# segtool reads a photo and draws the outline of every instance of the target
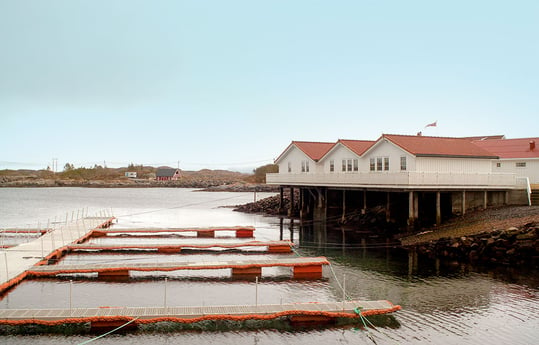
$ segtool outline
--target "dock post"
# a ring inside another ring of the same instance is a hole
[[[167,277],[165,277],[164,282],[164,308],[167,308],[167,279],[168,281]]]
[[[259,279],[257,275],[255,278],[255,306],[258,306],[258,287]]]
[[[4,249],[5,268],[6,272],[6,281],[9,281],[9,275],[8,264],[7,253]]]
[[[71,314],[72,308],[72,290],[73,282],[71,279],[69,282],[69,308]]]

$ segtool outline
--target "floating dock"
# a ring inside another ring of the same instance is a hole
[[[191,249],[200,250],[216,248],[223,249],[239,249],[249,247],[265,247],[269,253],[289,253],[292,251],[293,243],[289,241],[269,241],[265,242],[257,241],[251,241],[249,242],[225,243],[212,243],[208,244],[198,243],[189,243],[168,245],[162,244],[126,244],[114,245],[92,244],[73,244],[68,246],[69,251],[120,251],[147,250],[157,251],[161,253],[179,253],[184,249]]]
[[[11,325],[27,325],[31,324],[52,325],[89,322],[102,325],[118,323],[122,324],[134,320],[139,324],[162,322],[193,323],[210,320],[229,320],[233,321],[256,320],[268,320],[283,317],[300,317],[302,321],[307,320],[313,321],[322,318],[332,319],[337,318],[357,318],[361,316],[366,316],[389,313],[399,311],[401,307],[384,300],[377,301],[353,301],[314,303],[273,304],[269,305],[250,305],[179,307],[126,307],[51,309],[0,309],[0,324]]]
[[[101,231],[94,231],[92,235],[94,237],[107,236],[111,234],[139,234],[143,233],[145,234],[168,233],[178,233],[193,232],[197,234],[197,237],[211,238],[215,237],[215,232],[226,231],[231,231],[235,232],[237,238],[252,238],[255,228],[251,226],[236,226],[232,227],[216,227],[194,228],[154,228],[132,229],[108,229]]]
[[[157,271],[167,272],[181,270],[232,269],[232,276],[261,276],[263,267],[293,267],[293,279],[320,279],[322,276],[322,265],[330,265],[325,257],[293,257],[295,258],[271,259],[266,259],[242,261],[187,262],[149,263],[101,264],[59,265],[44,265],[31,267],[26,272],[28,276],[41,277],[49,277],[64,274],[79,274],[98,273],[99,277],[115,276],[113,277],[129,276],[130,271],[152,272]]]
[[[92,229],[108,227],[112,224],[114,217],[87,217],[74,222],[68,222],[62,225],[57,229],[50,231],[30,242],[24,243],[5,249],[0,257],[0,294],[17,284],[25,278],[27,270],[31,269],[34,265],[43,264],[49,257],[58,255],[58,251],[71,243],[81,242],[85,240],[90,233]]]

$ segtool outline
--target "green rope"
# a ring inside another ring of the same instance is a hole
[[[83,345],[87,344],[104,337],[115,332],[120,329],[130,324],[138,319],[139,318],[134,318],[126,323],[106,333],[94,338],[88,340],[78,344],[79,345]]]

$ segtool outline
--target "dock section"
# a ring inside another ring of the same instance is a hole
[[[212,249],[235,249],[259,247],[265,248],[270,253],[290,253],[294,244],[289,241],[268,241],[264,242],[260,241],[251,241],[249,242],[223,243],[211,243],[207,244],[201,243],[163,244],[126,244],[114,245],[92,244],[73,244],[68,246],[69,251],[132,251],[137,250],[152,251],[156,251],[160,253],[179,253],[185,249],[199,250]]]
[[[169,233],[182,233],[189,232],[196,233],[197,237],[210,238],[215,237],[215,232],[228,231],[235,232],[236,238],[252,238],[255,228],[251,226],[234,226],[232,227],[205,227],[199,228],[195,227],[191,228],[154,228],[132,229],[109,229],[101,231],[94,231],[93,235],[94,237],[105,236],[116,234],[146,234]]]
[[[0,293],[13,286],[24,279],[26,275],[26,271],[41,263],[51,255],[56,255],[57,251],[72,243],[82,242],[91,231],[96,228],[102,228],[110,225],[115,217],[109,216],[103,216],[101,217],[88,217],[65,223],[54,229],[49,231],[32,241],[9,248],[4,249],[0,256]]]
[[[268,320],[283,317],[302,317],[353,318],[372,315],[389,313],[400,310],[401,307],[383,299],[378,301],[353,301],[314,303],[302,303],[259,305],[207,306],[163,307],[135,307],[101,308],[42,309],[6,309],[0,310],[0,324],[11,325],[39,324],[44,325],[55,325],[69,323],[80,323],[84,322],[101,323],[128,322],[134,320],[139,324],[165,322],[191,323],[212,320],[229,320],[234,321],[255,320]]]
[[[325,257],[295,257],[293,258],[252,260],[246,261],[227,261],[205,262],[178,262],[160,263],[106,264],[59,265],[44,265],[28,268],[27,273],[28,276],[42,277],[49,277],[64,274],[79,274],[98,273],[100,277],[113,276],[117,277],[124,276],[129,276],[130,271],[148,272],[161,271],[167,272],[181,270],[232,269],[232,276],[239,276],[243,275],[252,276],[261,276],[263,267],[289,267],[293,268],[293,278],[298,279],[320,279],[322,276],[322,265],[330,265]]]

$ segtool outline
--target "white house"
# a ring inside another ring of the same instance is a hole
[[[416,136],[385,134],[375,141],[341,140],[333,143],[319,142],[293,141],[275,161],[279,168],[279,173],[267,174],[266,183],[292,188],[299,188],[302,193],[306,191],[317,198],[324,198],[323,193],[333,190],[343,190],[343,206],[346,200],[345,191],[362,191],[365,208],[367,192],[387,192],[387,206],[391,205],[390,195],[402,198],[402,193],[408,193],[409,219],[417,218],[420,200],[434,199],[436,203],[436,222],[440,222],[442,205],[450,205],[452,213],[459,209],[463,214],[469,208],[485,207],[489,204],[525,203],[529,198],[530,185],[539,184],[539,150],[534,146],[538,138],[506,139],[502,136],[463,138]]]

